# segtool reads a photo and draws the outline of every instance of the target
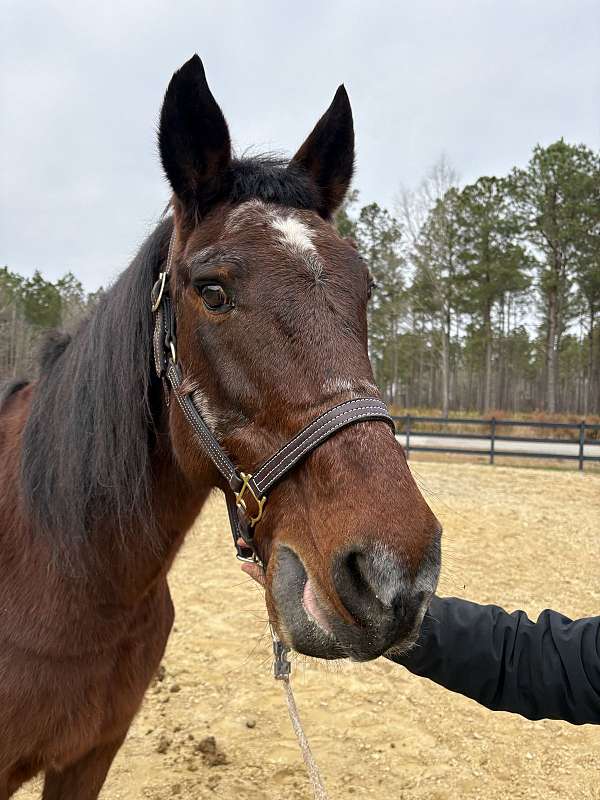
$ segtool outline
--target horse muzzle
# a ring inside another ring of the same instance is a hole
[[[281,545],[275,552],[270,591],[276,627],[283,642],[300,653],[326,659],[350,658],[355,661],[367,661],[377,658],[391,649],[408,649],[416,639],[424,615],[437,584],[440,562],[440,539],[437,535],[421,564],[416,576],[410,579],[403,563],[387,549],[377,545],[351,548],[336,555],[332,562],[331,587],[326,593],[309,574],[299,555],[287,545]]]

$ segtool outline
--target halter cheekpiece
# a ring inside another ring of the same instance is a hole
[[[153,350],[156,373],[165,385],[167,402],[170,388],[189,424],[196,441],[224,478],[230,489],[225,495],[231,529],[239,560],[257,561],[253,546],[254,529],[262,518],[270,489],[311,452],[340,430],[354,423],[370,420],[380,420],[388,423],[395,432],[395,425],[383,401],[370,397],[356,398],[334,406],[317,417],[257,468],[253,474],[247,473],[235,466],[200,414],[189,393],[182,391],[183,374],[177,358],[174,308],[169,283],[176,239],[174,227],[170,240],[166,265],[152,288],[151,305],[154,318]],[[239,545],[242,540],[246,546]]]

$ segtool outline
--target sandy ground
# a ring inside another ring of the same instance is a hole
[[[298,800],[311,797],[298,749],[287,716],[281,686],[270,677],[270,644],[265,635],[265,610],[260,590],[241,573],[232,552],[223,504],[215,499],[203,514],[173,569],[171,583],[178,616],[162,669],[110,773],[102,798],[231,798],[237,800]],[[295,664],[293,683],[300,711],[332,799],[386,797],[403,800],[554,798],[583,800],[600,799],[600,729],[547,721],[531,723],[506,713],[493,714],[382,659],[365,665],[300,660]],[[545,607],[556,607],[571,616],[600,614],[600,475],[473,465],[417,462],[412,468],[445,529],[442,592],[537,613]],[[17,794],[20,800],[39,796],[39,784]]]

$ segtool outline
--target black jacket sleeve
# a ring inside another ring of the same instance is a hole
[[[534,624],[522,610],[509,614],[497,606],[483,606],[460,599],[434,597],[425,618],[416,646],[405,655],[391,658],[404,666],[414,674],[425,677],[453,691],[471,698],[490,709],[509,711],[533,720],[544,718],[565,720],[573,724],[600,723],[600,616],[573,621],[554,611],[544,610]]]

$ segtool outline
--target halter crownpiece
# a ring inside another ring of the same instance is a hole
[[[182,391],[183,376],[177,357],[175,334],[175,315],[169,283],[176,237],[175,227],[171,236],[166,266],[151,290],[151,304],[154,320],[153,350],[156,373],[165,385],[167,402],[171,390],[192,430],[195,439],[226,481],[230,490],[225,492],[229,520],[238,558],[245,561],[257,561],[253,546],[254,527],[262,520],[269,491],[309,454],[341,429],[358,422],[373,420],[385,421],[395,431],[395,424],[383,402],[373,397],[356,398],[336,405],[317,417],[258,467],[252,474],[241,471],[231,460],[200,414],[189,393]]]

